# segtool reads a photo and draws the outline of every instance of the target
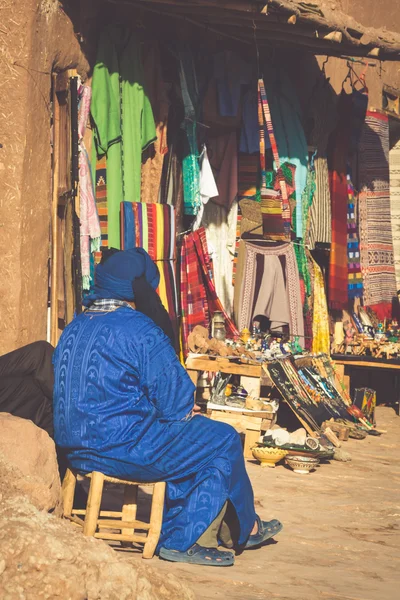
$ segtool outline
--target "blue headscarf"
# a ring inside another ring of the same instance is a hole
[[[97,265],[95,272],[95,283],[93,292],[84,298],[84,306],[90,306],[95,300],[102,299],[114,299],[126,301],[135,301],[135,296],[132,287],[132,282],[136,279],[144,275],[147,282],[151,285],[154,290],[158,287],[160,279],[159,272],[157,267],[148,254],[143,248],[133,248],[128,250],[116,252],[102,264]]]

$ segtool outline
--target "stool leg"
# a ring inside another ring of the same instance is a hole
[[[68,468],[65,474],[62,485],[63,511],[63,516],[66,518],[71,517],[72,513],[76,484],[76,475]]]
[[[86,510],[83,532],[85,536],[93,536],[96,532],[100,510],[104,481],[104,475],[99,472],[92,472],[89,492]]]
[[[137,513],[138,485],[125,485],[124,494],[124,503],[122,509],[122,521],[135,521]],[[122,535],[134,535],[134,529],[122,529]]]
[[[144,546],[143,555],[142,555],[144,559],[149,559],[153,558],[154,554],[161,532],[164,504],[166,486],[165,482],[159,482],[154,485],[150,519],[150,527],[146,542]]]

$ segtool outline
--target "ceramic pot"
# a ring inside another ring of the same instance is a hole
[[[253,457],[260,462],[262,467],[274,467],[280,461],[287,456],[288,452],[279,448],[261,447],[253,447],[252,450]]]
[[[286,463],[294,472],[302,474],[307,474],[311,471],[315,469],[315,468],[320,462],[318,458],[307,457],[303,456],[288,456],[285,460]]]

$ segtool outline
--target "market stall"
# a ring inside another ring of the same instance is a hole
[[[85,82],[74,80],[74,136],[76,185],[75,220],[79,215],[80,231],[74,231],[74,256],[79,268],[74,269],[75,313],[80,311],[80,301],[93,287],[95,265],[106,258],[110,249],[144,248],[156,263],[161,276],[158,293],[170,316],[180,356],[198,390],[198,405],[212,418],[229,422],[245,433],[246,456],[257,443],[266,448],[276,437],[273,430],[287,431],[275,447],[296,444],[279,419],[281,402],[287,404],[302,432],[294,439],[303,452],[332,453],[344,428],[361,438],[377,428],[354,403],[342,366],[351,358],[363,356],[365,365],[393,366],[400,355],[396,267],[400,260],[395,223],[398,210],[389,150],[397,147],[399,136],[390,125],[389,109],[370,106],[368,91],[368,74],[378,66],[374,58],[396,59],[400,54],[399,40],[390,34],[365,37],[368,32],[354,22],[350,35],[338,13],[313,14],[313,10],[293,2],[270,2],[270,12],[259,3],[249,11],[235,2],[226,11],[224,23],[216,2],[201,6],[177,2],[138,2],[125,2],[118,19],[105,12],[97,31],[92,78]],[[289,54],[299,47],[327,57],[323,63],[314,59],[314,72],[305,90],[296,79]],[[338,94],[324,70],[329,56],[345,56],[346,74]],[[280,59],[266,44],[267,39],[290,52]],[[53,290],[53,340],[58,336],[56,294]],[[312,26],[317,24],[322,34],[315,36]]]

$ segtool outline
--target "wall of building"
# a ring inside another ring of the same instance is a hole
[[[82,75],[86,73],[88,66],[82,54],[71,23],[60,9],[57,0],[21,0],[14,2],[0,0],[1,16],[0,41],[0,73],[1,89],[0,132],[0,243],[1,252],[0,269],[0,354],[32,341],[46,338],[48,279],[48,262],[50,254],[51,154],[50,124],[51,120],[51,72],[76,67]]]

